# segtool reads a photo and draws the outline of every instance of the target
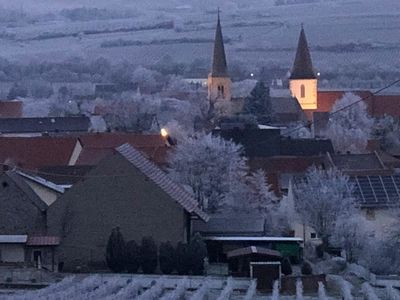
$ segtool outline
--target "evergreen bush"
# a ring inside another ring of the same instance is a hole
[[[134,240],[130,241],[126,244],[126,268],[129,273],[137,273],[140,266],[140,248],[138,244],[137,244]]]
[[[142,243],[140,249],[140,260],[143,273],[148,274],[153,274],[155,271],[157,267],[158,256],[157,255],[157,246],[152,237],[145,237],[142,239]]]
[[[114,272],[121,272],[125,270],[126,248],[125,242],[123,236],[118,227],[113,229],[110,235],[106,248],[106,262],[108,267]]]
[[[175,270],[176,266],[176,255],[174,247],[172,246],[170,242],[166,242],[161,244],[159,250],[159,257],[160,269],[163,274],[170,274]]]

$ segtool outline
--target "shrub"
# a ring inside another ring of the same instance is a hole
[[[127,243],[126,248],[126,268],[129,273],[137,273],[138,270],[140,266],[140,248],[138,244],[133,240]]]
[[[161,244],[159,250],[159,256],[160,268],[163,274],[171,274],[175,268],[176,266],[176,255],[174,247],[172,246],[170,242],[166,242]]]
[[[310,263],[306,262],[303,262],[301,269],[301,273],[304,275],[312,275],[313,271]]]
[[[141,265],[143,273],[147,274],[151,274],[154,273],[157,267],[157,259],[158,261],[157,252],[157,246],[154,241],[152,237],[144,237],[142,240],[142,244],[140,248],[140,257]]]
[[[126,249],[124,238],[119,229],[119,227],[113,229],[108,241],[106,249],[106,258],[107,266],[114,272],[120,272],[124,271],[125,267]]]
[[[292,267],[290,261],[286,256],[282,261],[281,268],[282,268],[282,272],[284,275],[288,275],[292,274]]]
[[[190,265],[190,258],[191,260],[189,253],[188,244],[185,244],[181,242],[179,242],[176,249],[176,268],[179,275],[185,275],[189,274],[191,266]]]
[[[202,275],[204,272],[204,260],[207,256],[207,248],[205,243],[200,235],[201,234],[196,233],[191,240],[189,246],[189,253],[190,261],[189,259],[190,264],[190,268],[193,274],[196,275]]]

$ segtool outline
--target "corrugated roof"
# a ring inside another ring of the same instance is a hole
[[[209,217],[198,205],[198,202],[186,191],[180,186],[176,183],[164,172],[153,163],[146,158],[141,152],[137,150],[132,146],[128,144],[121,145],[116,150],[145,175],[150,179],[157,185],[166,193],[189,212],[197,215],[205,221],[208,221]]]
[[[15,244],[25,244],[27,241],[28,236],[26,235],[0,235],[0,243]]]
[[[27,241],[27,245],[30,246],[58,246],[60,243],[60,238],[56,236],[29,236]]]

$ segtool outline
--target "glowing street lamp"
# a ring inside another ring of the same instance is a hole
[[[164,128],[162,128],[160,132],[161,136],[165,138],[169,136],[167,135],[169,135],[167,130]]]

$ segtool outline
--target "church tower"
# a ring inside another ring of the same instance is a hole
[[[302,26],[299,39],[294,65],[289,78],[289,83],[290,89],[292,96],[296,98],[301,106],[303,110],[312,109],[317,109],[317,78],[314,72],[310,53],[305,33],[303,26]]]
[[[228,74],[228,71],[224,46],[222,31],[220,21],[219,9],[218,11],[218,18],[215,36],[213,58],[212,70],[208,77],[208,98],[211,103],[215,103],[221,101],[231,101],[231,80]]]

